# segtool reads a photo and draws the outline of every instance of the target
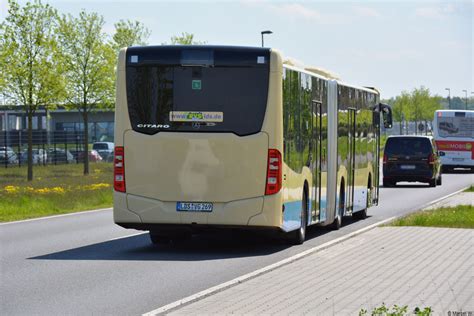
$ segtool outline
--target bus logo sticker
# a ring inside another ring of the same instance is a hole
[[[192,89],[195,90],[201,90],[201,80],[192,80]]]
[[[169,120],[172,122],[223,122],[223,112],[211,112],[189,111],[170,111],[169,116]]]
[[[140,123],[135,126],[138,128],[146,128],[159,129],[164,128],[166,129],[171,127],[167,124],[142,124]]]

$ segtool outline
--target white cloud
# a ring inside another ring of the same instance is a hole
[[[303,18],[311,20],[321,20],[321,14],[317,11],[306,7],[301,4],[294,3],[292,4],[268,4],[268,8],[280,14],[281,14],[297,18]]]
[[[455,11],[454,6],[450,4],[447,5],[446,5],[435,7],[421,7],[417,9],[416,8],[415,15],[419,17],[433,19],[442,20],[446,19],[449,15]]]
[[[373,17],[377,18],[381,17],[381,15],[376,9],[369,7],[360,6],[357,6],[353,7],[353,9],[356,14],[363,17]]]
[[[274,2],[262,0],[241,0],[240,3],[247,6],[252,7],[257,7],[264,10],[269,11],[281,16],[294,19],[298,19],[309,20],[314,22],[318,22],[325,23],[329,22],[334,17],[323,16],[320,11],[310,8],[302,3],[294,3]]]

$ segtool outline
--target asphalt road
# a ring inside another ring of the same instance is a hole
[[[212,235],[198,236],[183,244],[152,247],[147,234],[138,234],[133,230],[125,230],[113,224],[111,210],[0,225],[0,269],[0,315],[24,315],[28,314],[43,315],[90,314],[134,315],[146,312],[278,261],[386,218],[408,213],[421,207],[434,200],[474,183],[474,174],[444,174],[442,186],[431,188],[423,184],[408,185],[394,188],[381,188],[381,200],[379,206],[371,208],[367,219],[356,222],[347,217],[343,227],[338,232],[316,227],[309,230],[307,240],[302,246],[290,246],[258,236]]]

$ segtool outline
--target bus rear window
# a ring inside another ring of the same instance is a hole
[[[268,62],[266,67],[259,66],[216,66],[212,67],[194,66],[145,64],[134,66],[129,64],[126,69],[126,78],[128,109],[132,127],[135,131],[147,134],[154,134],[161,131],[214,132],[231,132],[241,136],[257,133],[261,130],[265,113],[268,91],[269,71]]]

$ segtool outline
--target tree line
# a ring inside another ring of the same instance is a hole
[[[405,122],[409,121],[414,122],[418,127],[418,122],[425,122],[432,121],[434,116],[434,112],[439,109],[472,109],[472,97],[468,100],[464,100],[458,97],[448,98],[444,98],[437,95],[432,95],[429,89],[423,86],[419,88],[415,88],[411,91],[403,91],[399,96],[387,100],[383,100],[384,103],[388,103],[392,108],[394,121]],[[400,124],[400,134],[402,134],[402,124]]]
[[[16,0],[9,0],[6,19],[0,24],[0,92],[10,104],[21,104],[27,118],[28,144],[27,159],[28,163],[27,174],[28,182],[33,180],[32,123],[34,114],[40,107],[49,110],[59,106],[69,109],[77,109],[81,115],[84,125],[84,149],[88,150],[88,127],[89,113],[97,109],[106,108],[113,108],[115,91],[115,69],[118,53],[121,48],[137,45],[146,45],[151,32],[144,24],[138,21],[122,20],[114,24],[115,30],[113,36],[107,35],[104,30],[105,20],[100,14],[83,10],[76,16],[69,14],[61,14],[49,4],[44,4],[39,0],[28,2],[22,7]],[[184,33],[170,38],[171,44],[202,44],[194,39],[194,34]],[[84,175],[89,174],[89,156],[86,152],[84,156]]]

